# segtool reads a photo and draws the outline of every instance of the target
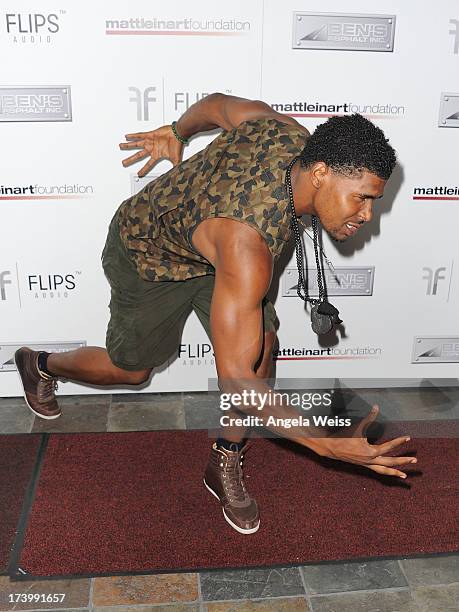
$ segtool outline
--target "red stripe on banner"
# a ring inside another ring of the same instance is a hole
[[[136,31],[118,30],[107,30],[105,35],[169,35],[200,36],[238,36],[243,35],[243,33],[223,32],[199,32],[191,31],[193,32],[177,31],[162,31],[140,30]]]
[[[413,196],[413,200],[459,200],[459,197],[446,197],[448,196],[442,197],[420,196]]]
[[[39,199],[39,200],[43,199],[47,200],[52,199],[80,199],[88,197],[84,195],[48,195],[44,196],[0,196],[0,200],[34,200]]]
[[[312,357],[274,357],[273,360],[324,360],[328,359],[330,360],[345,359],[343,360],[350,359],[372,359],[377,358],[370,356],[316,356]]]
[[[293,117],[302,117],[315,118],[313,117],[322,118],[328,118],[336,116],[350,116],[350,114],[336,113],[284,113],[287,115]],[[400,118],[395,116],[381,115],[361,114],[365,117],[371,119],[393,119]]]

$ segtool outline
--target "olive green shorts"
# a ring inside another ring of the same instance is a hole
[[[210,339],[210,309],[215,277],[211,275],[200,276],[183,281],[147,281],[141,278],[122,241],[115,215],[111,222],[105,246],[101,256],[103,268],[111,287],[111,297],[109,307],[111,315],[106,334],[106,348],[113,364],[125,370],[136,371],[155,367],[161,365],[176,354],[178,350],[185,321],[192,310],[196,313]],[[279,322],[273,305],[266,297],[263,302],[264,331],[276,330]]]

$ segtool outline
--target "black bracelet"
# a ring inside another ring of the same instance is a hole
[[[176,121],[173,121],[171,125],[172,130],[175,136],[181,143],[186,145],[189,143],[189,139],[187,139],[179,135],[176,128]]]

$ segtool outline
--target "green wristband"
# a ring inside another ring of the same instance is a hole
[[[171,125],[172,130],[176,138],[182,143],[186,145],[189,143],[189,139],[187,139],[179,135],[176,128],[176,121],[173,121]]]

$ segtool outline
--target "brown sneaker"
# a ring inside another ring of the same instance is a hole
[[[38,351],[34,351],[26,347],[22,347],[15,352],[14,359],[23,387],[25,400],[28,406],[33,413],[43,419],[54,419],[62,415],[53,391],[57,389],[57,378],[53,377],[47,377],[40,372],[37,365]]]
[[[248,447],[247,443],[239,452],[221,449],[214,443],[212,447],[211,454],[204,478],[205,487],[221,502],[225,520],[238,532],[244,534],[254,533],[258,530],[260,522],[257,502],[248,495],[243,481],[242,464],[244,452]]]

